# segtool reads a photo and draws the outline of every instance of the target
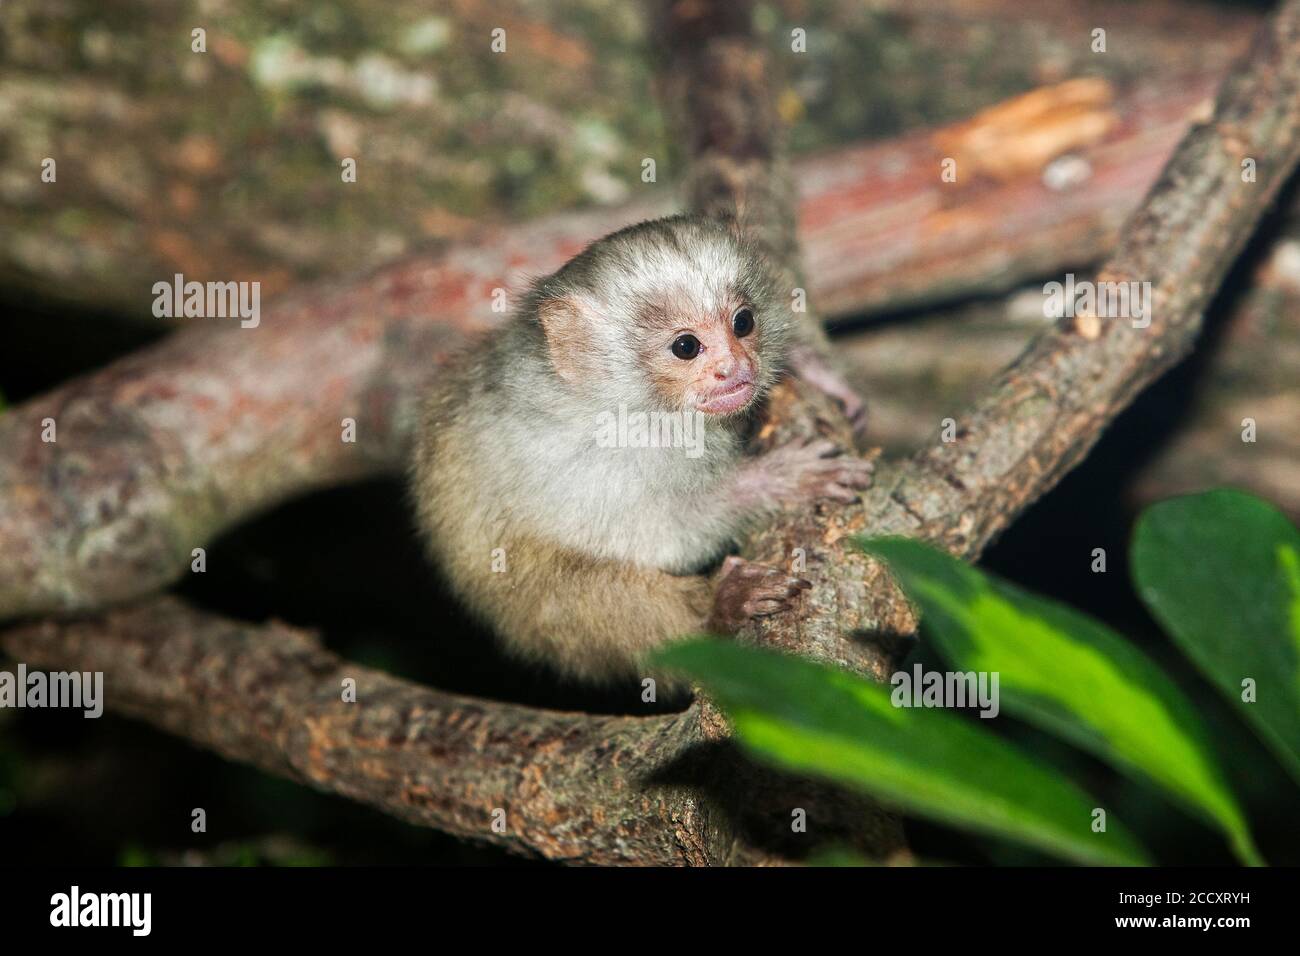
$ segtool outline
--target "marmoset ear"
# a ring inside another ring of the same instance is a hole
[[[543,300],[538,306],[537,315],[543,330],[551,363],[560,377],[572,385],[591,378],[596,373],[593,365],[594,333],[587,305],[568,296]]]

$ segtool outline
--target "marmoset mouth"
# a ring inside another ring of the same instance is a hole
[[[709,414],[726,414],[741,410],[750,403],[756,390],[755,382],[751,379],[746,379],[737,382],[728,388],[710,393],[707,397],[696,403],[697,410]]]

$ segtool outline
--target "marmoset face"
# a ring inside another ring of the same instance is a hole
[[[758,397],[766,366],[761,347],[763,335],[755,308],[740,296],[732,295],[721,309],[710,310],[707,314],[679,316],[674,328],[653,338],[658,348],[655,354],[646,357],[655,387],[665,404],[686,410],[721,416],[744,413]]]
[[[686,219],[669,219],[640,224],[595,243],[539,286],[537,310],[554,369],[570,387],[586,390],[596,404],[648,405],[665,410],[725,417],[745,413],[775,380],[783,357],[789,317],[777,304],[774,284],[764,260],[731,229],[715,223]]]

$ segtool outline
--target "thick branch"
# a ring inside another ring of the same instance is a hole
[[[264,770],[377,807],[401,819],[525,854],[595,864],[674,864],[703,862],[708,818],[685,787],[650,781],[651,775],[700,736],[695,711],[655,717],[621,717],[547,711],[443,693],[341,659],[321,647],[315,635],[282,624],[248,625],[191,609],[172,598],[160,598],[89,621],[35,623],[10,629],[0,639],[5,652],[33,667],[105,672],[105,698],[112,711],[132,716]],[[506,810],[504,833],[492,828],[494,808]],[[344,702],[344,679],[355,680],[355,702]]]
[[[520,276],[552,270],[592,239],[633,219],[668,211],[659,201],[637,207],[557,217],[510,229],[486,228],[473,241],[442,256],[412,258],[368,276],[313,286],[268,303],[257,328],[239,329],[233,320],[202,319],[164,342],[0,415],[0,617],[90,608],[151,593],[184,571],[192,548],[257,512],[305,491],[402,466],[416,398],[449,354],[501,317],[491,310],[493,288],[519,285]],[[936,172],[946,134],[919,134],[879,146],[854,147],[799,164],[800,214],[814,303],[831,314],[1004,286],[1103,253],[1180,133],[1199,92],[1146,90],[1100,110],[1118,117],[1107,134],[1075,145],[1092,170],[1085,182],[1062,192],[1048,187],[1037,168],[1010,180],[941,184]],[[341,443],[341,420],[356,418],[358,444]],[[41,440],[45,418],[56,420],[57,443]],[[1015,152],[1015,132],[1004,135],[1000,148]],[[1036,140],[1032,123],[1018,134]]]
[[[774,619],[758,639],[831,660],[851,662],[862,653],[848,637],[853,632],[909,633],[915,628],[905,603],[876,566],[843,547],[846,534],[862,531],[909,534],[938,543],[970,559],[1087,453],[1108,423],[1138,392],[1187,353],[1201,326],[1203,313],[1218,284],[1300,157],[1300,1],[1290,0],[1259,33],[1246,57],[1224,82],[1211,116],[1188,132],[1139,211],[1125,227],[1119,249],[1100,272],[1102,280],[1149,281],[1155,298],[1150,326],[1139,329],[1126,319],[1087,319],[1048,330],[957,419],[956,441],[935,440],[909,461],[887,471],[859,508],[826,510],[771,529],[759,540],[756,554],[778,561],[800,546],[819,561],[814,586],[803,614]],[[806,431],[806,412],[796,400],[778,411]],[[1243,181],[1242,160],[1255,159],[1258,181]]]

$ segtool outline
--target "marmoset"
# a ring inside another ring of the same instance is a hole
[[[436,385],[424,408],[413,468],[412,493],[422,533],[452,588],[515,654],[582,681],[601,682],[635,674],[645,651],[695,632],[731,633],[749,619],[787,611],[808,581],[730,555],[711,573],[749,523],[777,509],[819,498],[850,503],[870,483],[872,464],[823,441],[783,447],[758,457],[744,454],[745,420],[783,369],[791,333],[790,312],[762,255],[732,225],[680,215],[630,226],[592,244],[557,271],[534,282],[510,320],[468,354]]]

